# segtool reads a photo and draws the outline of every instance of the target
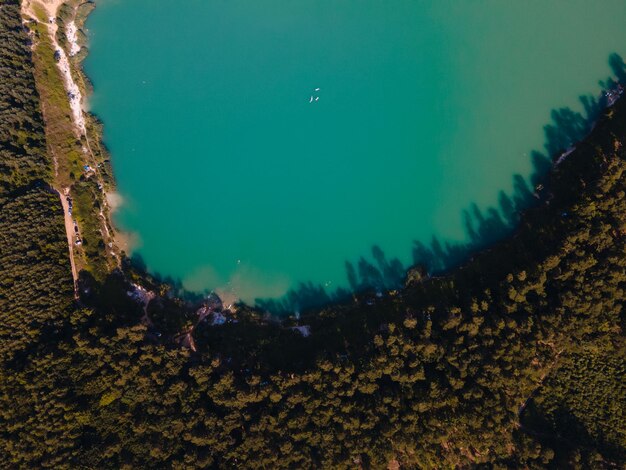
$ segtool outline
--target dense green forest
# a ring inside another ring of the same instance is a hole
[[[329,306],[300,319],[313,333],[305,338],[288,326],[244,306],[222,326],[201,322],[193,330],[195,352],[175,339],[190,329],[196,305],[170,296],[167,285],[158,285],[126,264],[101,282],[82,272],[79,301],[75,303],[59,197],[49,186],[51,171],[33,79],[28,37],[22,26],[17,0],[2,0],[0,7],[0,179],[0,468],[423,468],[622,468],[626,463],[626,366],[623,307],[626,297],[626,150],[626,104],[621,100],[601,117],[592,134],[545,179],[541,204],[523,214],[517,234],[472,257],[464,266],[440,277],[429,277],[417,268],[410,272],[404,288],[381,297],[365,292],[346,303]],[[126,293],[133,290],[130,279],[160,293],[147,307],[152,325],[142,324],[143,309]]]
[[[18,2],[3,2],[0,7],[0,269],[0,360],[6,360],[42,340],[46,334],[52,334],[68,315],[73,302],[73,282],[69,271],[68,250],[63,223],[62,209],[59,196],[49,185],[52,174],[52,163],[47,155],[42,119],[32,71],[29,42],[21,24]]]
[[[51,175],[51,164],[46,155],[46,147],[42,120],[34,80],[30,55],[29,41],[26,37],[19,19],[19,9],[15,2],[2,2],[0,12],[2,19],[0,26],[0,39],[2,47],[0,58],[0,117],[1,121],[0,132],[0,183],[3,193],[28,184],[37,179],[49,179]]]

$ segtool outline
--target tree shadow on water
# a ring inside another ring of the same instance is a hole
[[[583,110],[577,111],[567,107],[551,110],[551,122],[543,127],[545,139],[543,148],[529,152],[532,165],[532,172],[527,178],[519,174],[512,176],[513,188],[511,192],[499,191],[496,206],[481,208],[473,202],[461,213],[465,236],[462,242],[446,240],[433,235],[431,241],[416,240],[412,246],[412,265],[403,264],[398,258],[388,258],[381,247],[377,245],[372,246],[370,254],[362,256],[357,260],[346,260],[345,265],[348,288],[330,289],[323,285],[310,282],[302,282],[281,298],[255,299],[258,308],[279,316],[319,309],[327,305],[348,300],[356,293],[370,292],[374,296],[399,287],[406,282],[409,269],[415,267],[429,275],[439,275],[468,261],[472,255],[512,234],[520,222],[522,212],[541,203],[549,204],[552,197],[547,177],[569,154],[577,145],[584,145],[584,141],[605,109],[613,103],[621,93],[619,85],[626,83],[626,64],[618,53],[610,54],[608,62],[614,76],[598,81],[603,91],[597,98],[590,95],[578,97]],[[183,299],[191,304],[200,302],[209,292],[197,293],[186,291],[180,280],[152,273],[153,278],[170,286],[169,294]],[[137,271],[147,273],[147,267],[139,255],[134,254],[130,262]],[[406,214],[407,218],[416,214]]]
[[[290,290],[284,297],[277,299],[256,299],[256,305],[262,309],[278,315],[284,315],[319,308],[332,303],[343,301],[350,298],[353,293],[369,290],[374,290],[379,293],[396,287],[401,284],[406,275],[407,268],[396,258],[388,259],[380,247],[375,245],[371,249],[371,261],[362,255],[356,263],[345,261],[346,273],[349,289],[339,288],[331,291],[323,285],[310,282],[299,284],[297,288]]]
[[[493,244],[512,234],[519,223],[523,211],[541,203],[548,203],[552,196],[547,185],[547,175],[578,145],[582,143],[606,108],[612,104],[622,91],[617,85],[626,83],[626,64],[618,53],[612,53],[607,60],[614,76],[598,83],[604,91],[598,96],[587,95],[578,97],[582,108],[581,112],[565,107],[551,111],[551,122],[544,126],[545,143],[543,149],[530,151],[532,170],[528,179],[518,173],[513,176],[513,191],[509,194],[500,190],[496,207],[480,208],[473,202],[462,214],[466,242],[447,241],[434,236],[429,243],[415,240],[412,252],[412,266],[419,266],[430,275],[440,274],[465,262],[476,252]],[[369,290],[380,294],[386,290],[397,288],[405,282],[409,267],[396,258],[387,259],[381,247],[374,245],[370,257],[363,256],[355,263],[346,260],[346,274],[350,290],[341,289],[331,292],[323,286],[304,282],[280,299],[256,299],[257,306],[274,314],[281,315],[319,308],[331,303],[345,300],[353,294]]]

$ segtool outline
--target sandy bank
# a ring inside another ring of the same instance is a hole
[[[135,249],[140,245],[140,241],[138,235],[134,233],[121,231],[116,226],[115,231],[113,236],[114,242],[118,249],[128,254],[134,249]],[[105,192],[106,200],[106,204],[108,208],[109,215],[112,217],[115,212],[123,205],[124,201],[122,196],[116,192]]]
[[[29,16],[35,16],[32,9],[34,4],[38,4],[42,6],[46,12],[48,17],[56,17],[57,13],[59,9],[66,1],[66,0],[23,0],[22,3],[22,8],[25,13],[29,13]]]
[[[78,30],[76,26],[75,21],[71,21],[66,28],[66,34],[70,47],[69,53],[70,57],[72,57],[79,53],[81,49],[80,45],[78,43]]]
[[[64,0],[24,0],[22,3],[22,11],[24,15],[39,21],[35,8],[39,6],[45,10],[47,17],[47,26],[52,43],[57,55],[57,64],[62,76],[68,96],[74,125],[78,137],[86,136],[86,126],[85,117],[83,113],[83,98],[80,90],[72,75],[71,69],[67,53],[59,44],[56,37],[58,27],[56,20],[59,8],[67,1]],[[79,52],[81,48],[78,43],[77,27],[74,20],[67,25],[65,33],[70,47],[69,55],[72,56]]]

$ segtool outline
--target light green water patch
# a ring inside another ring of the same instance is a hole
[[[368,277],[368,266],[357,261],[363,256],[392,277],[413,262],[415,241],[429,245],[432,239],[463,243],[471,240],[462,214],[474,204],[488,217],[487,207],[499,207],[501,192],[520,195],[512,176],[532,174],[531,150],[545,151],[545,128],[553,109],[567,107],[582,112],[578,96],[600,94],[599,80],[611,74],[607,59],[613,51],[626,56],[626,1],[450,1],[240,0],[218,1],[196,0],[102,0],[88,21],[91,45],[85,68],[95,87],[91,108],[102,120],[124,206],[116,215],[118,226],[139,236],[136,250],[151,271],[182,280],[189,290],[226,289],[249,303],[258,298],[279,298],[302,281],[331,290],[350,287],[345,261],[353,262],[357,277]],[[498,230],[483,229],[487,239]],[[397,263],[379,262],[382,256]]]

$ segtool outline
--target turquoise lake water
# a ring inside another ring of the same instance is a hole
[[[91,50],[84,67],[95,88],[89,107],[101,120],[123,203],[115,222],[138,239],[134,252],[142,257],[150,271],[181,280],[190,291],[213,290],[252,302],[259,298],[277,299],[304,282],[332,290],[355,287],[361,280],[349,282],[345,261],[352,263],[358,277],[383,284],[414,262],[415,241],[430,246],[434,236],[440,243],[486,242],[498,236],[501,225],[514,222],[501,191],[514,200],[524,193],[515,174],[527,180],[534,171],[531,151],[547,152],[544,126],[552,122],[551,110],[566,107],[581,113],[580,95],[599,96],[602,81],[611,75],[608,58],[612,52],[626,56],[626,2],[619,0],[587,1],[337,0],[100,0],[88,23]],[[476,221],[474,206],[491,221],[479,236],[467,230],[465,210]],[[289,308],[299,309],[307,302],[295,299]],[[438,260],[431,269],[450,261]]]

